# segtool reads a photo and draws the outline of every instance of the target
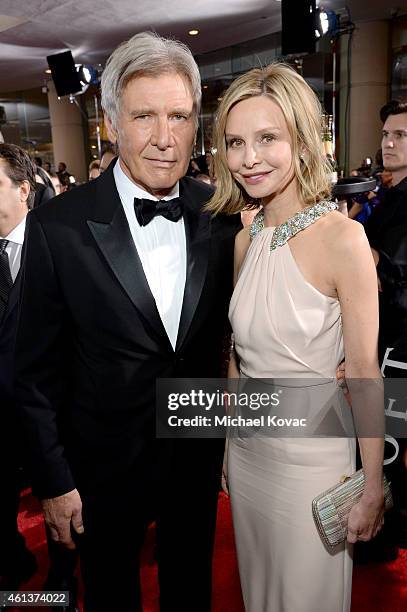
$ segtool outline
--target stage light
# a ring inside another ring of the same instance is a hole
[[[328,33],[336,33],[338,25],[338,21],[337,16],[335,12],[331,10],[327,10],[323,8],[319,8],[316,13],[316,17],[315,32],[316,40]]]
[[[82,85],[96,84],[97,85],[99,81],[98,74],[97,70],[93,66],[89,65],[81,64],[75,64],[79,79]]]
[[[322,32],[322,36],[328,32],[329,26],[329,21],[327,12],[325,10],[321,10],[319,13],[319,17],[321,25]]]
[[[57,95],[59,98],[80,92],[82,84],[80,82],[71,51],[65,51],[61,53],[51,55],[46,57],[52,76],[55,86]]]
[[[86,65],[76,64],[76,67],[78,74],[80,80],[83,85],[88,85],[91,81],[91,74],[89,69]]]
[[[315,30],[318,26],[318,13],[315,9],[315,0],[298,0],[295,3],[291,0],[282,0],[281,5],[281,18],[282,22],[281,45],[282,55],[287,56],[302,55],[315,52],[315,41],[316,37]]]

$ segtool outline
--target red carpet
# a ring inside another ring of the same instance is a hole
[[[353,581],[352,612],[407,612],[407,550],[401,550],[397,561],[385,564],[372,564],[355,567]],[[244,612],[240,589],[234,546],[229,503],[227,498],[222,493],[220,496],[216,538],[214,566],[214,587],[213,612],[222,612],[226,609],[230,612]],[[20,529],[24,533],[28,546],[36,555],[40,570],[31,581],[23,585],[23,590],[40,590],[48,569],[47,554],[43,524],[38,503],[31,495],[25,494],[22,499],[19,519]],[[144,601],[144,612],[158,612],[157,593],[157,572],[152,557],[154,529],[150,528],[147,538],[142,561],[142,578]],[[329,612],[322,609],[314,612]]]

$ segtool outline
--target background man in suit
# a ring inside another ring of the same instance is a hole
[[[381,203],[374,209],[365,226],[366,232],[375,259],[380,288],[379,295],[379,361],[382,365],[382,370],[386,378],[398,378],[406,376],[407,370],[386,366],[387,360],[407,364],[407,119],[407,100],[391,100],[380,109],[380,117],[383,123],[382,138],[383,169],[392,173],[392,186],[387,190]],[[386,515],[384,532],[365,548],[371,559],[387,560],[398,557],[396,545],[407,549],[407,447],[405,439],[398,439],[400,450],[397,460],[386,468],[387,475],[392,484],[394,509]]]
[[[26,547],[23,536],[18,532],[17,519],[20,489],[19,470],[22,464],[23,445],[17,423],[16,410],[13,394],[13,356],[17,318],[17,298],[19,293],[21,252],[23,244],[27,214],[33,203],[35,192],[35,168],[28,155],[19,147],[9,144],[0,144],[0,488],[1,492],[0,511],[0,590],[15,590],[21,582],[29,578],[36,568],[35,558]]]
[[[209,612],[211,595],[211,564],[223,449],[221,440],[156,440],[155,435],[155,381],[161,377],[212,377],[221,374],[222,343],[232,282],[234,236],[240,227],[240,218],[212,218],[201,209],[211,195],[211,187],[185,177],[196,133],[201,93],[199,70],[189,50],[183,44],[144,32],[119,46],[109,58],[102,79],[102,101],[109,138],[118,146],[119,156],[99,178],[59,198],[58,207],[46,204],[30,214],[17,351],[17,387],[32,456],[33,476],[53,538],[69,548],[78,540],[85,587],[85,612],[109,610],[140,611],[139,554],[148,523],[156,519],[161,611]]]
[[[26,218],[29,209],[34,207],[37,194],[36,169],[27,153],[19,147],[11,144],[0,144],[0,437],[0,489],[1,493],[0,512],[0,590],[15,590],[35,572],[37,565],[34,555],[26,548],[23,536],[18,532],[17,521],[21,481],[21,468],[25,462],[23,437],[18,419],[13,387],[14,351],[21,277],[20,270],[21,258],[25,234]],[[76,564],[76,556],[74,552],[61,549],[53,542],[49,541],[50,570],[46,586],[47,590],[69,590],[71,594],[71,606],[57,609],[61,612],[70,612],[75,610],[75,583],[73,575]]]

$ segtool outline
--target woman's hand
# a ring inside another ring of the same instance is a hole
[[[372,496],[363,494],[359,502],[351,509],[348,520],[348,533],[347,538],[348,542],[353,543],[360,541],[366,542],[375,537],[383,525],[384,521],[384,512],[385,510],[383,494]]]
[[[227,445],[226,447],[224,455],[222,470],[221,482],[221,486],[224,493],[228,496],[229,496],[228,482],[227,478],[228,474],[227,463]]]

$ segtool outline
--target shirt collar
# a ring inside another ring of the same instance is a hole
[[[159,199],[143,189],[128,178],[122,169],[120,163],[120,158],[118,158],[113,170],[114,177],[119,194],[126,199],[135,199],[133,198],[149,199],[157,202]],[[173,188],[163,199],[168,200],[179,197],[179,182],[178,180]]]
[[[19,245],[23,245],[24,241],[24,237],[26,224],[26,215],[21,222],[6,236],[3,238],[8,241]]]

